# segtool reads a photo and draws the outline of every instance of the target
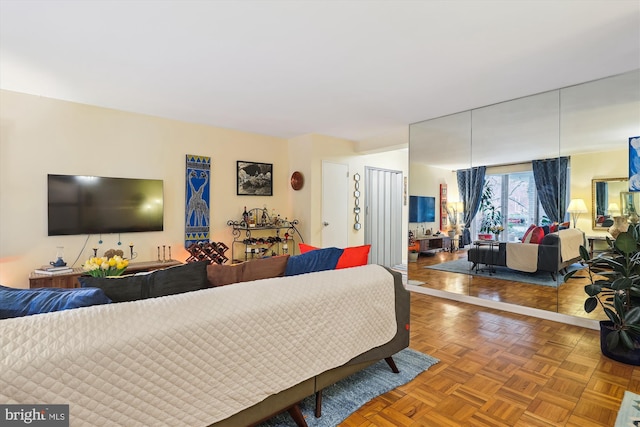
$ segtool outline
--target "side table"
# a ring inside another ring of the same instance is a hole
[[[481,260],[485,262],[478,262],[475,267],[475,272],[478,273],[478,271],[487,271],[491,275],[496,272],[495,266],[497,259],[497,251],[494,250],[495,247],[499,247],[500,241],[494,240],[477,240],[473,242],[479,254],[481,247],[488,247],[486,256],[482,257]],[[480,268],[480,264],[484,264],[486,266],[484,268]]]

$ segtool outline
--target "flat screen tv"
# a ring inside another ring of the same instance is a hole
[[[48,174],[48,236],[67,235],[159,231],[163,231],[163,180],[138,179]]]
[[[421,196],[410,196],[409,203],[409,222],[415,223],[428,222],[435,222],[435,197]]]

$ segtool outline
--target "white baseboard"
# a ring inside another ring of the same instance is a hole
[[[467,295],[463,295],[429,288],[421,286],[410,285],[406,285],[406,289],[414,292],[462,302],[476,305],[530,316],[549,320],[590,329],[599,330],[599,323],[597,320],[587,319],[559,313],[501,302],[493,301]]]

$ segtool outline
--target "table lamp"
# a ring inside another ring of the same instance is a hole
[[[580,214],[588,212],[586,205],[583,199],[572,199],[567,209],[567,210],[572,216],[573,221],[574,225],[574,228],[576,228],[576,223],[578,218]]]

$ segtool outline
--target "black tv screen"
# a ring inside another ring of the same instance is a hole
[[[163,230],[163,180],[118,178],[48,174],[48,236],[67,235],[159,231]]]
[[[410,196],[409,205],[409,222],[435,222],[435,197],[419,196]]]

